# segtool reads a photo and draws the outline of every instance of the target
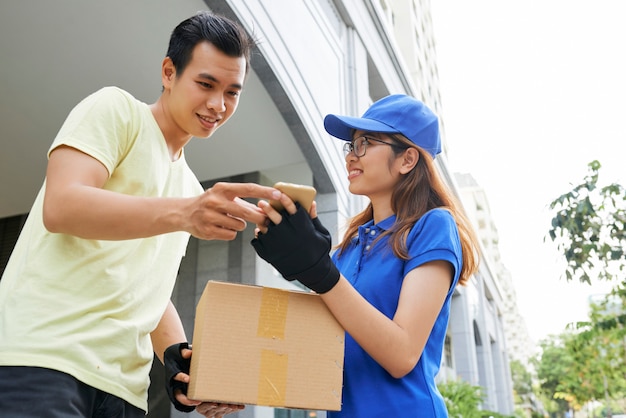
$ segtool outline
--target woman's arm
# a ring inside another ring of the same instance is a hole
[[[363,298],[346,279],[337,272],[338,281],[327,290],[321,291],[321,297],[337,320],[365,351],[393,376],[399,378],[411,371],[418,362],[453,280],[453,266],[445,261],[432,261],[415,268],[404,278],[395,315],[391,320]],[[276,225],[273,236],[267,236],[268,224],[258,224],[255,232],[259,241],[264,241],[254,247],[262,258],[268,248],[287,254],[293,254],[293,248],[283,248],[295,239],[309,243],[319,241],[319,237],[309,237],[300,235],[307,229],[281,228],[282,215],[276,211],[266,202],[260,201],[259,205],[267,214],[269,219]],[[287,195],[283,195],[281,202],[288,212],[293,215],[296,211],[296,207]],[[294,264],[289,256],[273,260],[273,265],[280,271],[283,266]],[[313,219],[317,216],[315,201],[309,214]],[[302,279],[297,274],[294,278]],[[316,248],[316,253],[321,249]]]
[[[394,377],[399,378],[410,372],[418,362],[444,301],[452,281],[452,266],[446,261],[434,261],[425,264],[411,271],[403,281],[398,307],[393,319],[389,319],[361,296],[344,277],[329,291],[320,296],[338,321],[363,349]]]

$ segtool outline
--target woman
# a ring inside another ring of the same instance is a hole
[[[478,247],[475,235],[462,212],[462,208],[440,178],[433,160],[441,150],[437,117],[420,101],[405,95],[391,95],[374,103],[361,118],[328,115],[323,122],[328,133],[347,142],[344,146],[350,193],[369,197],[370,202],[365,210],[353,218],[338,249],[331,258],[327,255],[330,248],[330,236],[318,220],[314,204],[309,215],[286,196],[280,198],[286,210],[279,213],[262,200],[259,204],[272,222],[268,225],[258,225],[257,237],[252,242],[258,254],[273,265],[289,280],[296,279],[318,293],[336,318],[347,331],[345,353],[342,411],[329,413],[329,417],[448,417],[445,404],[436,387],[435,378],[440,365],[454,287],[467,282],[478,266]]]

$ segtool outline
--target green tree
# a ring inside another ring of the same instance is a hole
[[[579,406],[578,400],[574,394],[570,392],[570,388],[575,385],[576,377],[571,372],[573,368],[574,360],[565,345],[563,336],[551,336],[540,343],[541,349],[541,356],[537,366],[537,374],[540,384],[540,392],[551,402],[543,404],[550,413],[563,413],[571,407],[575,408]]]
[[[589,171],[583,181],[550,203],[550,209],[554,211],[549,236],[566,259],[565,276],[567,281],[578,279],[582,283],[592,284],[595,280],[605,280],[615,283],[613,292],[592,307],[589,321],[571,325],[573,332],[561,335],[563,345],[545,344],[541,360],[542,387],[554,396],[579,405],[589,400],[604,400],[606,405],[610,404],[610,398],[622,396],[625,392],[626,383],[626,259],[625,255],[626,241],[626,191],[624,187],[615,183],[604,186],[599,186],[599,172],[601,165],[597,160],[588,165]],[[551,370],[560,359],[561,374]]]
[[[438,388],[444,399],[450,418],[480,418],[481,414],[479,407],[485,396],[482,387],[478,386],[474,386],[469,383],[459,379],[459,380],[438,384]]]
[[[517,360],[511,360],[509,364],[511,372],[511,376],[513,384],[514,400],[516,408],[522,411],[527,411],[532,412],[535,408],[535,396],[533,388],[533,379],[530,370],[519,361]]]
[[[589,172],[581,184],[574,186],[572,190],[555,199],[549,206],[554,212],[549,236],[557,245],[558,250],[564,255],[567,261],[565,276],[568,281],[577,278],[584,283],[591,284],[592,277],[601,280],[618,280],[623,287],[626,264],[625,256],[626,240],[626,193],[624,187],[614,183],[600,188],[598,182],[601,165],[597,160],[588,164]]]
[[[510,366],[513,384],[513,388],[516,395],[523,397],[523,396],[532,394],[532,377],[531,373],[522,363],[517,360],[510,360]]]
[[[537,368],[537,372],[542,394],[553,401],[544,404],[549,411],[561,413],[570,408],[578,410],[586,403],[593,400],[603,401],[605,405],[610,405],[613,399],[621,399],[626,392],[626,380],[624,375],[626,368],[623,335],[619,328],[603,328],[597,325],[606,314],[604,307],[593,305],[590,321],[578,323],[565,332],[541,342],[542,353]]]

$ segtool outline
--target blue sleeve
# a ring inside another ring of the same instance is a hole
[[[426,213],[414,226],[410,232],[407,241],[407,247],[410,259],[405,264],[404,276],[412,270],[428,262],[439,260],[447,261],[454,267],[454,279],[451,287],[454,288],[458,280],[462,264],[462,256],[461,245],[458,230],[454,219],[450,212],[444,209],[435,209]]]

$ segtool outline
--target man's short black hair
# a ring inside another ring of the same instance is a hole
[[[201,11],[193,16],[181,22],[172,32],[167,53],[176,69],[178,76],[182,74],[191,60],[193,50],[198,43],[206,41],[213,45],[226,55],[232,57],[244,57],[246,61],[245,75],[249,71],[251,50],[256,46],[256,41],[237,23],[225,17],[206,11]]]

